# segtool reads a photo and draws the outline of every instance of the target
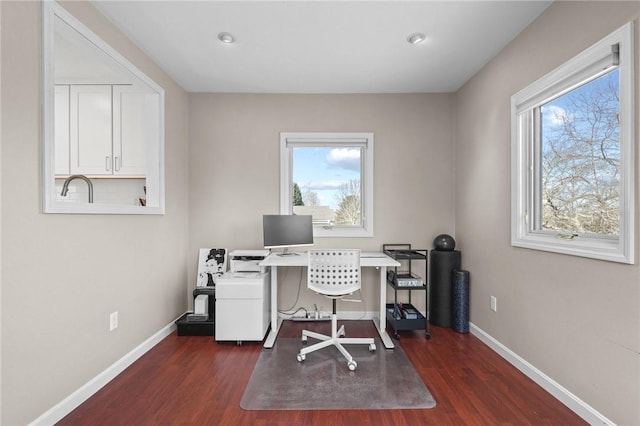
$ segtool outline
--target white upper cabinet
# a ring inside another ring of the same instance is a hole
[[[146,176],[148,149],[157,137],[158,118],[157,109],[157,94],[147,92],[132,85],[58,85],[56,91],[56,175],[80,174],[92,176]]]
[[[158,100],[158,95],[135,86],[129,85],[123,86],[113,85],[113,127],[114,131],[113,140],[113,162],[114,174],[135,175],[145,175],[146,171],[147,153],[148,148],[158,136],[157,129],[159,125],[157,108]]]
[[[70,174],[99,175],[113,175],[112,130],[112,98],[110,85],[71,85],[70,90],[71,95],[70,102],[70,121],[71,125],[70,132]]]

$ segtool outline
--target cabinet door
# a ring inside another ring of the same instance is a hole
[[[71,85],[70,90],[70,142],[70,171],[72,174],[111,175],[113,168],[112,145],[112,89],[110,85]]]
[[[69,85],[55,85],[55,106],[54,108],[55,120],[54,124],[55,128],[55,145],[54,149],[55,159],[55,175],[69,175],[70,171],[69,163],[70,141],[70,89]]]
[[[129,85],[127,86],[113,86],[114,140],[113,139],[114,174],[134,176],[145,176],[147,172],[146,167],[149,148],[157,142],[158,118],[152,113],[157,110],[157,94],[146,93],[144,89]]]

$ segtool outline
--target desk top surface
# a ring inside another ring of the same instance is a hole
[[[261,266],[306,266],[308,262],[307,252],[296,252],[297,255],[290,254],[282,257],[281,253],[272,253],[259,264]],[[361,252],[360,263],[361,267],[395,267],[400,266],[400,263],[382,252],[366,252]]]

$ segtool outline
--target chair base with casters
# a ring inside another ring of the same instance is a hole
[[[331,336],[322,334],[307,330],[302,330],[302,341],[307,343],[307,338],[310,337],[321,341],[308,347],[303,347],[297,355],[297,360],[302,363],[305,359],[307,354],[333,345],[339,350],[346,359],[349,370],[354,371],[357,367],[357,362],[344,347],[345,344],[368,344],[370,352],[376,350],[374,338],[349,338],[345,337],[345,328],[343,324],[338,330],[337,326],[336,303],[336,299],[333,299],[333,309],[331,329]]]
[[[308,336],[321,341],[309,347],[304,348],[296,355],[299,362],[304,361],[307,354],[330,346],[335,346],[347,360],[348,368],[352,371],[356,369],[357,363],[343,345],[348,344],[368,344],[370,352],[375,350],[374,338],[346,338],[344,326],[337,328],[336,299],[347,300],[343,298],[361,289],[360,250],[356,249],[318,249],[320,250],[308,250],[307,285],[308,289],[332,299],[332,327],[330,336],[304,330],[302,334],[302,341],[306,342]]]

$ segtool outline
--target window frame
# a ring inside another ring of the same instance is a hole
[[[342,147],[356,146],[363,149],[361,176],[361,190],[362,226],[355,226],[351,227],[314,225],[314,237],[373,237],[373,198],[374,192],[373,188],[374,168],[374,135],[370,132],[282,132],[280,136],[280,214],[292,214],[293,210],[291,201],[293,192],[292,170],[293,164],[293,147],[325,147],[329,146]]]
[[[513,246],[630,264],[635,264],[635,155],[634,151],[635,139],[634,131],[636,119],[635,114],[633,23],[630,22],[523,89],[511,97],[512,168],[511,175],[512,190],[511,199],[511,245]],[[536,109],[548,101],[572,90],[598,73],[595,68],[600,67],[600,75],[605,73],[602,67],[612,55],[611,46],[618,44],[620,109],[620,233],[618,237],[579,234],[565,235],[560,233],[536,229],[535,214],[539,215],[539,187],[534,182],[539,177],[539,140]]]

